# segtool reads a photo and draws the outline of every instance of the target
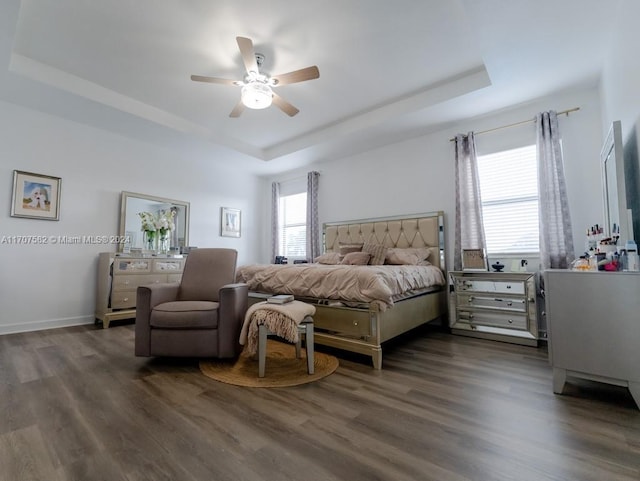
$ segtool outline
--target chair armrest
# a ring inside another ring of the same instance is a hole
[[[240,333],[248,306],[248,284],[244,283],[236,283],[234,284],[228,284],[222,287],[219,292],[218,348],[218,357],[229,358],[236,357],[240,352],[242,347],[239,343]]]
[[[137,290],[137,301],[136,306],[139,307],[141,301],[149,306],[150,310],[159,304],[166,302],[176,301],[178,297],[179,285],[178,283],[160,283],[149,285],[139,286]]]
[[[159,304],[176,300],[179,289],[179,284],[175,283],[164,283],[142,286],[138,286],[136,294],[136,312],[135,335],[135,356],[150,356],[150,315],[153,308]]]

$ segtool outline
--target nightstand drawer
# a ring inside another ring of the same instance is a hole
[[[476,325],[499,327],[522,330],[528,330],[527,314],[523,313],[512,313],[496,312],[468,311],[462,309],[458,311],[459,320],[468,322],[471,326]]]
[[[471,279],[465,278],[457,280],[457,290],[462,291],[487,292],[491,292],[507,294],[521,295],[525,293],[525,283],[521,281],[486,280],[482,279]]]
[[[465,307],[465,306],[482,309],[495,309],[507,311],[522,312],[526,312],[527,308],[527,303],[525,299],[520,297],[513,298],[507,297],[497,297],[481,295],[475,295],[468,293],[460,294],[458,303],[461,308]]]

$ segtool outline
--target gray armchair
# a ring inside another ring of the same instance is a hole
[[[239,341],[240,332],[248,305],[248,286],[244,284],[234,284],[237,258],[237,251],[232,249],[212,248],[198,248],[188,254],[180,284],[160,284],[138,287],[137,294],[135,334],[135,356],[206,357],[233,358],[239,355],[241,348]]]

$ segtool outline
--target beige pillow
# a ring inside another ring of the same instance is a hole
[[[385,262],[392,265],[431,265],[427,260],[431,252],[429,248],[425,247],[423,248],[389,248],[386,255]]]
[[[340,264],[341,259],[339,253],[335,252],[326,253],[315,258],[313,262],[317,263],[329,265],[335,265]]]
[[[345,255],[340,264],[353,265],[367,265],[370,259],[370,254],[363,252],[350,252]]]
[[[365,243],[362,248],[362,252],[366,252],[370,254],[372,258],[368,261],[370,265],[384,265],[387,248],[384,245]]]
[[[362,243],[340,243],[339,246],[339,254],[342,256],[352,252],[361,252],[364,244]]]

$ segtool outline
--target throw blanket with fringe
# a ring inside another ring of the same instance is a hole
[[[257,353],[258,341],[258,326],[262,324],[270,331],[276,335],[290,342],[295,343],[299,341],[298,326],[307,316],[313,316],[316,310],[313,305],[294,300],[294,301],[284,304],[272,304],[265,302],[261,302],[251,305],[246,313],[239,341],[241,345],[246,345],[247,355],[254,355]]]

